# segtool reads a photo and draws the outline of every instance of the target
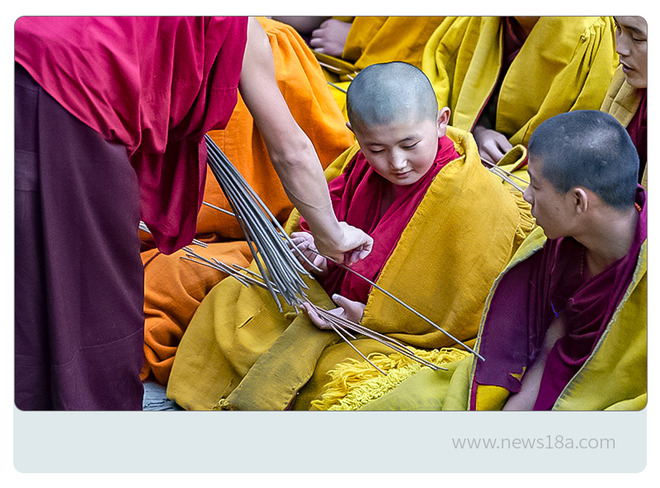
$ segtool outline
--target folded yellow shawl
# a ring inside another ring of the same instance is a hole
[[[590,357],[566,387],[554,405],[552,410],[589,411],[614,410],[639,410],[645,407],[647,399],[647,244],[643,243],[635,272],[628,289]],[[425,367],[407,378],[395,388],[377,399],[362,406],[366,410],[467,410],[476,360],[473,356],[449,364],[449,371],[434,372]],[[478,387],[476,394],[477,410],[500,410],[510,394],[506,389],[497,386],[483,385]],[[543,246],[545,237],[541,228],[536,228],[523,243],[505,270],[495,282],[493,291],[507,271],[529,257]],[[492,295],[491,291],[485,308],[483,326]]]
[[[481,165],[472,135],[449,127],[448,133],[462,157],[447,165],[435,178],[378,279],[379,285],[404,301],[462,341],[474,342],[486,297],[493,281],[533,227],[528,205],[506,184]],[[244,287],[232,279],[225,279],[215,287],[199,307],[179,347],[168,386],[168,396],[187,409],[207,409],[218,408],[256,410],[285,409],[295,397],[295,408],[308,409],[330,379],[327,372],[344,360],[360,357],[332,332],[319,330],[303,315],[288,309],[282,315],[265,290]],[[375,289],[369,296],[362,324],[419,348],[432,349],[453,345],[451,339]],[[354,342],[365,355],[376,352],[390,354],[394,351],[373,340],[359,338]],[[353,146],[328,168],[327,174],[330,179],[342,170],[359,148]],[[333,307],[331,300],[315,281],[310,283],[310,299],[325,308]],[[294,229],[297,219],[294,212],[287,228]]]
[[[599,109],[619,60],[615,51],[614,24],[611,17],[541,17],[531,32],[506,74],[499,95],[495,130],[506,135],[513,145],[527,143],[532,132],[543,121],[557,114],[578,109]],[[422,68],[433,84],[440,106],[448,106],[452,111],[451,126],[471,131],[498,79],[502,56],[502,23],[500,17],[447,17],[436,30],[427,43],[423,56]]]

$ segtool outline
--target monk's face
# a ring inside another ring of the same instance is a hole
[[[445,134],[437,120],[429,119],[420,122],[412,118],[407,120],[400,120],[384,125],[364,127],[353,127],[354,133],[362,151],[372,168],[380,175],[395,185],[401,186],[410,185],[418,181],[430,168],[435,160],[438,148],[438,138]]]
[[[531,205],[531,213],[535,218],[537,224],[543,228],[544,232],[548,238],[557,238],[570,235],[570,218],[572,207],[568,194],[561,194],[556,189],[543,175],[543,161],[529,153],[528,172],[530,179],[530,183],[523,195],[524,199]]]
[[[616,27],[616,37],[617,51],[623,71],[629,84],[636,88],[647,88],[647,23],[644,18],[636,16],[623,17],[615,17]]]

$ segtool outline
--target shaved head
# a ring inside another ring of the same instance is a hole
[[[352,126],[365,127],[386,125],[398,120],[408,120],[416,122],[421,122],[428,119],[436,120],[438,115],[438,104],[432,85],[424,73],[413,65],[401,62],[386,63],[371,65],[362,70],[349,85],[347,96],[347,115]]]
[[[559,114],[545,121],[533,132],[529,142],[529,154],[539,158],[543,161],[543,175],[561,195],[576,186],[582,186],[594,192],[607,204],[616,208],[624,208],[634,204],[639,166],[639,159],[636,148],[625,128],[611,115],[595,110],[580,110]]]

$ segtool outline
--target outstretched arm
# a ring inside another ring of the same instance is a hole
[[[260,131],[268,150],[270,158],[290,200],[306,220],[315,239],[316,245],[321,253],[341,262],[351,263],[363,258],[370,253],[373,242],[369,236],[360,230],[337,220],[333,211],[325,177],[317,154],[312,143],[295,121],[276,83],[271,47],[265,32],[256,19],[249,18],[248,35],[239,87],[242,97]]]

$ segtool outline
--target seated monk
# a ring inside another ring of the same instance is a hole
[[[187,253],[181,250],[168,256],[152,248],[148,235],[143,235],[144,249],[141,256],[145,269],[145,319],[144,364],[141,374],[142,381],[150,380],[166,386],[178,344],[197,307],[207,293],[226,275],[220,271],[180,259]],[[322,165],[326,167],[348,147],[354,143],[354,139],[334,101],[312,52],[290,26],[269,19],[259,18],[272,47],[276,78],[280,89],[295,119],[313,143]],[[280,222],[284,222],[291,212],[292,206],[271,163],[266,146],[248,109],[239,94],[239,99],[226,128],[208,133],[265,202]],[[208,243],[208,248],[191,246],[195,252],[207,258],[213,257],[226,262],[247,266],[252,258],[241,227],[235,218],[205,205],[199,211],[195,238]],[[204,201],[226,210],[232,209],[214,177],[210,175],[206,179]]]
[[[346,109],[346,90],[352,78],[361,70],[373,64],[397,61],[405,62],[421,68],[423,50],[428,39],[440,23],[444,17],[420,16],[359,16],[352,17],[276,17],[284,22],[289,23],[302,33],[322,65],[327,79],[332,83],[332,92],[344,114]]]
[[[617,57],[614,51],[614,25],[611,17],[447,17],[431,36],[424,51],[422,68],[432,81],[440,105],[446,105],[453,111],[450,124],[460,129],[472,131],[482,157],[490,163],[497,163],[514,145],[526,146],[530,136],[539,124],[553,115],[579,109],[599,109],[617,64]]]
[[[647,213],[645,190],[637,184],[638,154],[627,132],[612,116],[599,111],[575,111],[553,117],[539,126],[529,142],[529,172],[531,181],[525,195],[539,226],[523,243],[507,268],[495,281],[480,328],[477,350],[485,361],[463,360],[451,367],[452,374],[438,375],[422,371],[400,384],[398,388],[368,405],[369,409],[425,408],[495,410],[638,410],[645,407],[647,394]]]
[[[431,85],[423,73],[412,65],[397,62],[369,66],[359,73],[348,90],[348,113],[358,144],[346,151],[326,170],[335,214],[374,237],[374,246],[369,256],[352,267],[404,301],[460,341],[473,345],[488,289],[533,226],[527,203],[507,185],[481,165],[471,134],[448,127],[449,109],[439,109]],[[245,287],[232,278],[227,278],[214,287],[200,305],[178,348],[166,394],[185,409],[206,410],[219,408],[249,410],[310,409],[330,377],[327,372],[338,363],[361,356],[333,332],[316,328],[307,315],[289,307],[281,313],[267,291],[257,287]],[[316,305],[352,316],[363,325],[418,349],[418,355],[431,350],[438,364],[469,353],[454,350],[449,355],[433,350],[456,344],[455,340],[359,279],[328,263],[327,274],[318,280],[308,280],[307,298]],[[361,354],[393,354],[387,345],[358,335],[351,343]],[[285,228],[310,245],[303,235],[292,232],[306,227],[295,211]]]
[[[646,100],[647,84],[647,23],[643,17],[615,17],[617,54],[619,54],[620,64],[615,73],[604,101],[601,110],[613,115],[627,130],[637,150],[640,159],[639,182],[644,188],[648,190],[647,150],[647,104]]]

